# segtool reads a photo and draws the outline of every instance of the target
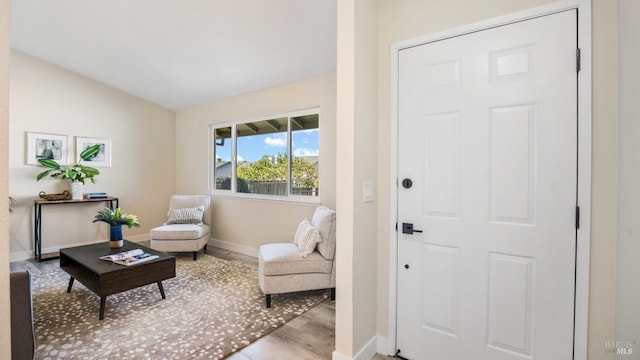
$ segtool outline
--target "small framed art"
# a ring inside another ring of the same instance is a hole
[[[85,165],[95,167],[111,167],[111,139],[100,138],[84,137],[76,137],[76,160],[79,161],[80,159],[80,153],[87,148],[96,144],[100,144],[100,151],[94,158],[90,160],[84,161]]]
[[[27,136],[26,163],[29,164],[39,165],[38,159],[49,159],[54,160],[61,165],[68,165],[68,136],[66,135],[32,132],[26,132]]]

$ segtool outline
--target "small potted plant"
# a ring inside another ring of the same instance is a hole
[[[81,164],[82,161],[88,161],[92,159],[100,152],[101,144],[96,144],[86,148],[86,149],[81,152],[79,161],[75,164],[67,167],[63,167],[54,160],[48,159],[38,159],[38,162],[49,169],[42,172],[37,175],[36,180],[38,181],[48,176],[54,179],[71,180],[72,199],[77,200],[81,200],[83,196],[83,186],[86,180],[89,180],[95,184],[95,176],[99,174],[98,169]]]
[[[124,213],[120,208],[112,209],[108,208],[104,208],[99,210],[94,219],[93,222],[104,222],[110,224],[110,248],[119,248],[123,246],[122,225],[126,225],[130,228],[140,226],[138,219],[136,215]]]

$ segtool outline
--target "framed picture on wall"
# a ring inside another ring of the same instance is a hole
[[[29,164],[39,165],[38,159],[49,159],[54,160],[61,165],[68,165],[68,136],[66,135],[32,132],[26,132],[27,138],[26,163]]]
[[[87,148],[96,144],[100,144],[100,150],[98,154],[92,159],[88,161],[82,160],[87,166],[96,167],[111,167],[111,139],[100,138],[84,137],[76,137],[76,161],[79,161],[81,152]]]

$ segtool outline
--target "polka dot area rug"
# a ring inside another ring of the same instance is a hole
[[[270,309],[265,308],[264,297],[258,285],[257,270],[235,263],[204,254],[195,261],[185,257],[176,259],[176,277],[163,282],[167,299],[162,300],[156,283],[107,297],[105,320],[98,320],[100,298],[77,281],[70,293],[66,293],[69,277],[62,269],[33,275],[33,305],[36,340],[36,359],[221,359],[251,343],[312,308],[328,297],[328,291],[322,290],[276,295]]]

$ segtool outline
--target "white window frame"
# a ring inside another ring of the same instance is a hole
[[[229,122],[209,124],[209,153],[211,158],[209,160],[209,180],[210,194],[221,197],[261,200],[279,202],[311,204],[320,204],[320,196],[291,195],[291,189],[292,181],[291,176],[292,140],[291,118],[300,116],[317,114],[319,119],[318,128],[318,147],[320,148],[320,122],[322,117],[321,112],[319,107],[315,107],[282,113]],[[237,125],[247,123],[263,121],[282,117],[287,117],[287,159],[288,163],[287,172],[287,195],[283,196],[248,193],[237,193],[237,133],[236,129]],[[232,144],[231,149],[231,190],[216,189],[215,165],[216,157],[215,129],[230,127],[232,135],[231,140]],[[318,161],[318,175],[320,178],[321,166],[322,150],[319,148]]]

